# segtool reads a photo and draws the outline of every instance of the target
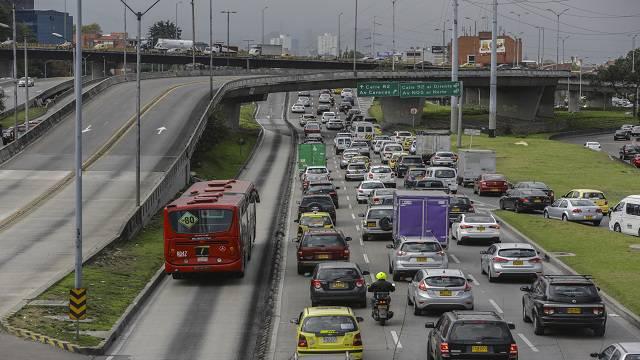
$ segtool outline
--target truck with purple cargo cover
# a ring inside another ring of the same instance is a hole
[[[418,236],[423,237],[432,236],[436,238],[444,248],[448,246],[448,236],[449,224],[448,220],[449,200],[449,195],[442,191],[425,191],[397,190],[394,195],[394,210],[393,229],[392,234],[395,242],[401,236]]]

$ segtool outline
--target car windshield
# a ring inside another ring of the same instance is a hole
[[[467,216],[464,218],[464,222],[469,223],[495,223],[495,221],[492,217],[486,216]]]
[[[376,196],[391,195],[392,195],[395,193],[395,189],[386,189],[388,188],[382,189],[383,188],[376,190],[375,193]]]
[[[321,235],[315,234],[317,235],[308,235],[303,238],[302,245],[304,247],[326,247],[345,246],[344,240],[337,234],[327,234]]]
[[[419,157],[406,157],[401,161],[406,164],[422,164],[422,159]]]
[[[444,169],[440,170],[435,170],[434,175],[437,178],[454,178],[456,175],[454,170],[452,169]]]
[[[323,268],[317,272],[316,279],[320,280],[331,281],[340,280],[344,281],[349,280],[355,280],[360,278],[360,274],[356,268],[348,267],[350,268]]]
[[[590,200],[570,200],[571,205],[575,207],[580,206],[597,206]]]
[[[366,169],[366,166],[363,164],[351,164],[350,166],[349,164],[349,169],[352,170],[362,170]]]
[[[335,113],[333,112],[325,112],[323,115],[323,116],[328,117],[334,117],[335,115]]]
[[[316,196],[312,197],[306,197],[302,199],[301,206],[305,207],[315,203],[315,204],[324,205],[332,205],[333,203],[330,197],[326,196]]]
[[[426,170],[409,170],[409,174],[407,175],[416,177],[419,176],[424,176],[426,174]]]
[[[307,173],[310,174],[324,174],[328,172],[329,171],[325,168],[309,168],[308,170],[307,168]]]
[[[330,217],[326,216],[320,216],[322,217],[314,216],[303,216],[300,222],[300,224],[305,226],[312,227],[322,227],[326,225],[332,225],[332,222]]]
[[[508,342],[511,341],[511,337],[509,329],[506,323],[485,321],[465,321],[454,323],[449,340],[452,342],[457,341],[482,341],[492,340]]]
[[[594,285],[590,284],[550,284],[549,291],[550,297],[555,301],[566,302],[572,300],[578,300],[583,302],[594,301],[599,301],[600,299],[597,289]]]
[[[183,211],[174,211],[169,214],[172,228],[174,232],[184,234],[202,234],[226,231],[230,228],[233,218],[233,211],[221,209],[192,209]]]
[[[416,183],[415,187],[418,188],[444,188],[444,184],[440,181],[430,180],[424,180]]]
[[[483,180],[488,181],[505,181],[505,180],[504,176],[496,174],[491,174],[493,175],[485,175],[483,176]]]
[[[440,157],[444,157],[453,158],[454,156],[454,154],[452,153],[442,152],[438,152],[440,153],[436,153],[436,156]]]
[[[585,192],[582,197],[588,199],[605,199],[605,197],[603,193],[595,192]]]
[[[371,209],[368,214],[367,218],[370,219],[381,219],[385,217],[390,218],[392,217],[393,213],[393,209]]]
[[[535,189],[525,189],[520,191],[523,196],[546,196],[546,192],[545,194],[543,191]]]
[[[498,255],[503,257],[510,258],[526,258],[535,257],[537,254],[535,250],[533,249],[517,248],[513,248],[515,249],[503,249],[499,250]]]
[[[400,131],[402,132],[398,132],[398,136],[401,137],[408,137],[413,135],[409,132],[404,132]]]
[[[343,158],[345,159],[349,159],[357,155],[359,153],[353,152],[346,152],[343,154]]]
[[[314,130],[319,129],[319,126],[316,124],[309,124],[304,127],[308,130]]]
[[[307,190],[310,192],[330,192],[334,190],[333,185],[328,184],[326,185],[310,185],[309,189]]]
[[[470,205],[471,203],[470,199],[469,199],[465,197],[452,197],[450,201],[450,205]]]
[[[393,198],[391,197],[385,197],[387,198],[382,198],[382,203],[381,201],[380,205],[393,205]]]
[[[391,173],[391,169],[387,167],[373,167],[371,170],[372,173]]]
[[[363,182],[361,185],[361,189],[369,189],[384,188],[384,184],[380,182]]]
[[[353,318],[349,316],[316,316],[312,317],[308,317],[304,320],[301,331],[311,333],[326,334],[328,335],[336,333],[342,333],[356,331],[357,329],[357,325]]]
[[[402,151],[403,149],[401,145],[393,144],[391,145],[385,145],[384,150],[384,151],[388,152],[395,151]]]
[[[406,242],[402,244],[400,251],[409,252],[438,252],[442,250],[440,244],[436,242]]]
[[[464,278],[456,276],[433,276],[425,278],[425,282],[428,286],[439,287],[461,287],[465,285],[466,281]]]

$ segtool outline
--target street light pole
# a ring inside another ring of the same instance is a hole
[[[29,130],[29,93],[28,89],[29,87],[28,68],[27,45],[27,39],[25,35],[24,40],[24,65],[25,87],[25,132]],[[17,109],[13,110],[17,112]]]
[[[130,11],[136,15],[137,22],[136,57],[136,88],[137,92],[136,101],[136,125],[137,129],[136,152],[136,206],[140,207],[140,181],[141,161],[140,157],[141,151],[141,111],[140,113],[141,83],[140,75],[141,69],[141,23],[142,17],[161,0],[157,0],[143,12],[135,12],[124,0],[120,0]],[[82,0],[76,0],[79,2]],[[81,58],[79,55],[77,58]]]
[[[196,40],[195,35],[195,11],[194,0],[191,0],[192,24],[192,69],[195,70],[195,53],[196,49],[195,44]]]
[[[265,18],[264,20],[265,14],[265,10],[269,7],[267,6],[266,6],[262,8],[262,25],[261,40],[261,44],[264,45],[265,43]]]
[[[395,22],[395,5],[397,0],[391,0],[392,2],[392,54],[393,52],[392,59],[392,71],[395,71],[395,65],[396,49]]]
[[[18,139],[18,113],[17,109],[18,105],[17,99],[18,95],[18,84],[17,61],[17,38],[16,9],[15,2],[14,0],[12,9],[13,23],[13,63],[14,85],[14,141]]]
[[[497,24],[498,8],[498,4],[497,0],[493,0],[492,7],[492,34],[491,59],[490,82],[490,97],[489,112],[490,110],[489,119],[489,137],[495,137],[496,127],[497,93],[497,32],[498,28]]]
[[[634,116],[638,117],[638,114],[640,114],[640,112],[638,108],[639,104],[638,98],[639,94],[639,82],[637,76],[635,80],[636,82],[636,87],[634,103]],[[635,41],[638,34],[636,34],[632,36],[632,74],[636,74],[635,65],[635,58],[636,46]]]
[[[458,81],[459,62],[458,37],[458,0],[453,0],[453,20],[452,43],[451,77],[451,81]],[[461,130],[457,128],[458,123],[457,118],[458,112],[457,108],[459,100],[457,96],[451,96],[450,117],[450,128],[452,133]]]
[[[125,36],[123,55],[123,73],[125,81],[126,83],[127,79],[127,52],[128,40],[127,31],[126,18],[127,10],[126,6],[123,7],[124,11],[124,17],[123,15],[124,23],[124,38]]]
[[[76,222],[75,247],[75,277],[74,285],[76,289],[82,288],[82,185],[82,78],[81,71],[74,71],[75,112],[76,117],[75,130],[75,218]],[[76,0],[76,42],[75,46],[76,52],[75,60],[75,69],[81,69],[82,63],[82,10],[81,8],[82,0]]]
[[[548,8],[545,10],[552,12],[557,18],[557,26],[556,47],[556,64],[555,68],[557,71],[557,67],[559,60],[559,52],[560,34],[559,36],[560,30],[560,17],[561,15],[569,10],[569,8],[567,8],[559,12],[554,11],[553,9]]]
[[[230,64],[230,58],[229,60],[230,54],[230,14],[234,14],[238,12],[237,11],[233,11],[225,10],[220,12],[227,15],[227,66],[231,65]]]
[[[343,12],[340,12],[338,16],[338,29],[337,48],[338,48],[337,57],[340,58],[341,56],[341,17],[343,14]]]
[[[213,41],[213,7],[212,0],[209,0],[209,57],[209,73],[210,95],[210,101],[213,97]]]
[[[179,38],[178,25],[178,5],[183,3],[181,2],[183,1],[177,1],[175,5],[175,38],[177,39]]]
[[[353,69],[354,77],[358,78],[357,77],[356,59],[357,39],[357,26],[358,4],[358,0],[355,0],[354,22],[354,38],[353,59]]]
[[[565,62],[565,39],[566,41],[569,37],[568,35],[562,38],[562,64],[566,63]]]

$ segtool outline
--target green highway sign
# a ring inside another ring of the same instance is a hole
[[[454,81],[445,81],[441,82],[417,82],[399,83],[399,97],[432,97],[455,96],[460,96],[460,82]]]
[[[397,82],[371,82],[369,83],[361,83],[357,85],[358,91],[358,96],[371,97],[384,97],[399,96],[399,86]]]

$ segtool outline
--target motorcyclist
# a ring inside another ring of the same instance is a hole
[[[385,272],[380,272],[375,275],[377,280],[370,285],[367,292],[373,292],[374,294],[378,292],[394,292],[395,288],[393,284],[387,281],[386,280],[387,276]]]

